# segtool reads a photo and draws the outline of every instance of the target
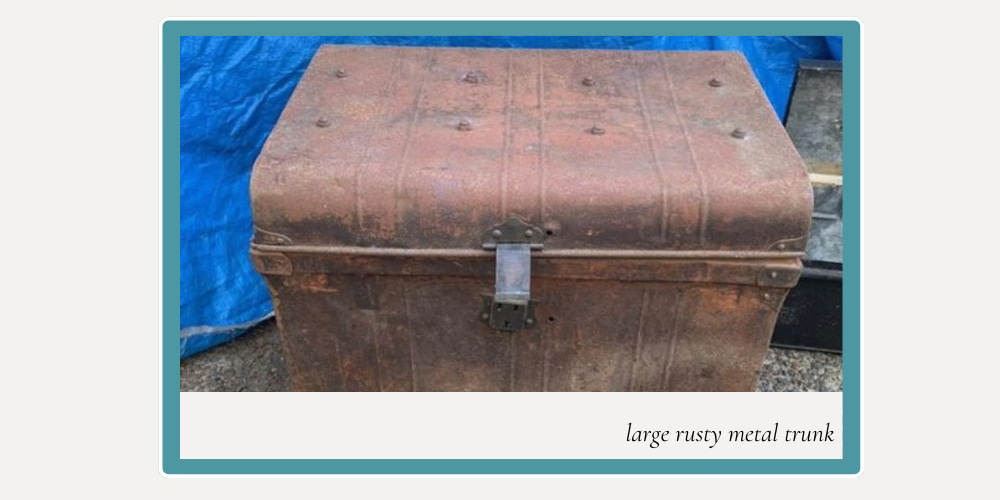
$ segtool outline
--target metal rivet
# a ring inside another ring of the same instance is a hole
[[[712,78],[708,83],[710,87],[720,87],[723,85],[722,81],[716,78]]]
[[[592,86],[595,84],[595,80],[592,77],[588,76],[582,80],[582,84],[585,86]]]
[[[778,273],[775,271],[771,271],[769,275],[771,279],[772,278],[773,279],[778,277]]]
[[[325,118],[320,118],[315,123],[317,127],[324,128],[329,126],[330,125],[330,121]]]
[[[490,316],[489,313],[484,313],[481,315],[481,319],[486,320],[488,320]]]
[[[344,78],[348,76],[348,72],[345,69],[341,68],[336,70],[335,75],[338,78]]]
[[[590,129],[590,133],[594,135],[602,135],[606,132],[605,131],[604,129],[598,126],[595,126]]]
[[[527,318],[525,321],[525,323],[530,325],[533,324],[534,324],[534,319],[530,318]]]
[[[769,299],[771,298],[771,294],[769,293],[764,293],[763,295],[764,299]]]
[[[549,221],[543,224],[543,228],[547,235],[554,235],[560,233],[561,225],[556,221]]]
[[[786,244],[784,243],[779,243],[777,246],[778,249],[781,250],[785,250],[786,246]]]
[[[467,83],[474,84],[479,83],[479,76],[474,73],[466,73],[468,74],[464,75],[463,80]]]
[[[461,120],[460,120],[458,124],[457,129],[461,131],[467,131],[471,130],[472,126],[471,122],[469,120],[463,119]]]
[[[532,230],[528,229],[529,230],[525,230],[524,234],[526,238],[531,238],[534,236],[534,232]]]
[[[500,238],[502,235],[503,234],[501,230],[497,229],[496,229],[492,231],[492,236],[495,238]]]
[[[731,133],[731,136],[738,139],[742,139],[746,137],[747,133],[743,130],[739,128],[735,128]]]

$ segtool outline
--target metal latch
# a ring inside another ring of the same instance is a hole
[[[530,299],[531,250],[542,250],[544,234],[539,228],[528,225],[516,218],[512,217],[502,224],[492,227],[483,234],[483,249],[496,250],[496,266],[495,295],[483,295],[483,309],[480,313],[480,319],[495,329],[512,332],[525,328],[533,328],[536,323],[534,307],[538,303]]]

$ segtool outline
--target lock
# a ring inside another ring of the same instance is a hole
[[[533,328],[537,322],[535,318],[535,307],[537,302],[530,299],[531,251],[543,249],[544,231],[513,217],[502,224],[492,227],[483,234],[483,249],[496,251],[495,295],[483,295],[483,308],[480,313],[480,319],[495,329],[503,331],[512,332],[525,328]]]

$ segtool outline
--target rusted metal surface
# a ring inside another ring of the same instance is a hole
[[[296,390],[752,390],[782,300],[798,278],[812,207],[811,190],[803,165],[741,55],[735,53],[502,50],[325,46],[317,53],[258,158],[251,181],[255,228],[254,263],[270,285]],[[544,232],[544,249],[531,254],[532,328],[511,333],[491,329],[482,319],[482,297],[493,292],[495,253],[481,248],[484,234],[513,216]]]
[[[482,230],[515,216],[539,226],[553,220],[562,225],[561,235],[549,239],[549,248],[712,249],[768,249],[774,242],[807,234],[811,197],[801,161],[742,56],[737,53],[502,50],[324,46],[316,55],[263,149],[252,176],[256,225],[301,245],[341,245],[407,248],[475,248]],[[331,122],[326,128],[313,126],[320,117]],[[474,84],[463,79],[469,72],[478,75]],[[336,78],[337,69],[346,69],[350,77]],[[725,83],[717,88],[709,85],[713,77]],[[738,128],[745,136],[739,140],[732,135]],[[592,86],[581,83],[589,75]]]

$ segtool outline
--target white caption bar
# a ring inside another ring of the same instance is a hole
[[[842,393],[201,393],[180,393],[180,458],[349,458],[360,459],[387,458],[537,458],[558,459],[605,458],[817,458],[838,459],[842,457]]]

